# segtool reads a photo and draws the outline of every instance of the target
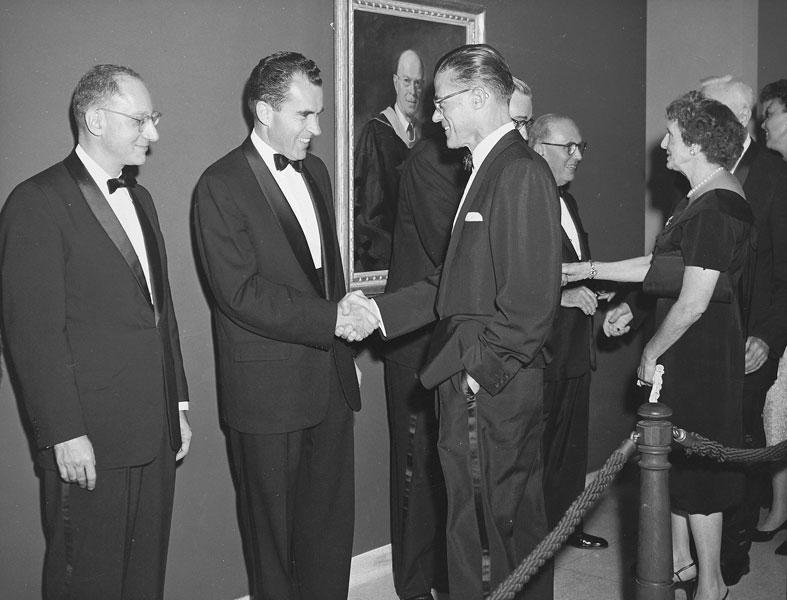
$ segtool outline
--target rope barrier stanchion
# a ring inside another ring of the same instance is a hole
[[[672,426],[669,420],[673,412],[668,406],[656,401],[659,393],[661,372],[656,374],[650,402],[639,407],[638,414],[641,418],[637,425],[636,439],[640,457],[640,501],[637,568],[635,580],[636,600],[672,600],[672,559],[671,522],[668,480],[670,465],[668,457],[672,441]]]
[[[558,524],[530,553],[510,575],[488,596],[488,600],[512,600],[547,561],[553,557],[589,510],[635,452],[637,447],[631,439],[626,439],[609,457],[596,476],[570,506]]]

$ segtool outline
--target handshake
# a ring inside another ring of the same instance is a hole
[[[378,316],[379,312],[373,302],[360,291],[355,291],[346,294],[337,305],[337,315],[335,331],[335,335],[351,342],[363,340],[379,327],[380,323]]]

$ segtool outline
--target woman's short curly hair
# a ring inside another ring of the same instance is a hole
[[[700,91],[690,91],[669,104],[666,110],[667,120],[676,121],[685,145],[697,145],[710,163],[723,166],[728,169],[732,167],[740,156],[747,133],[746,129],[726,105],[706,97]]]

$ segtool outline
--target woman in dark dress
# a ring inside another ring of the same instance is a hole
[[[742,445],[741,407],[744,371],[744,337],[737,297],[740,276],[748,255],[753,217],[738,181],[729,171],[741,153],[745,131],[729,108],[692,91],[671,103],[667,109],[667,132],[661,144],[667,155],[667,167],[685,175],[693,188],[679,204],[656,240],[653,255],[609,263],[592,262],[564,264],[564,274],[569,281],[585,278],[642,282],[644,293],[656,296],[656,332],[644,348],[637,374],[640,382],[651,385],[657,362],[664,366],[661,400],[673,409],[673,423],[732,447]],[[670,481],[675,582],[697,581],[696,600],[730,600],[729,590],[725,589],[719,563],[723,510],[741,501],[745,479],[736,469],[707,460],[673,452]],[[638,312],[626,301],[607,313],[603,329],[608,336],[622,335],[630,330]],[[697,563],[690,554],[690,536],[695,540]]]

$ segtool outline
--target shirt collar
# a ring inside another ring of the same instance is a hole
[[[505,134],[514,129],[514,123],[510,120],[499,127],[485,137],[475,148],[472,152],[473,168],[475,172],[481,165],[492,149]]]
[[[398,119],[402,126],[405,131],[411,122],[404,114],[399,107],[397,101],[394,104],[394,110]]]
[[[107,173],[84,149],[79,143],[74,151],[83,164],[90,175],[104,194],[105,196],[108,195],[107,180],[114,178],[119,177],[122,171],[114,176]]]
[[[740,155],[737,160],[730,172],[733,174],[738,167],[745,153],[748,149],[752,142],[752,139],[750,135],[747,135],[745,139],[743,144],[743,148]]]
[[[252,130],[251,135],[251,140],[255,148],[272,173],[276,173],[277,171],[273,157],[276,151],[269,145],[257,134],[256,130]]]

